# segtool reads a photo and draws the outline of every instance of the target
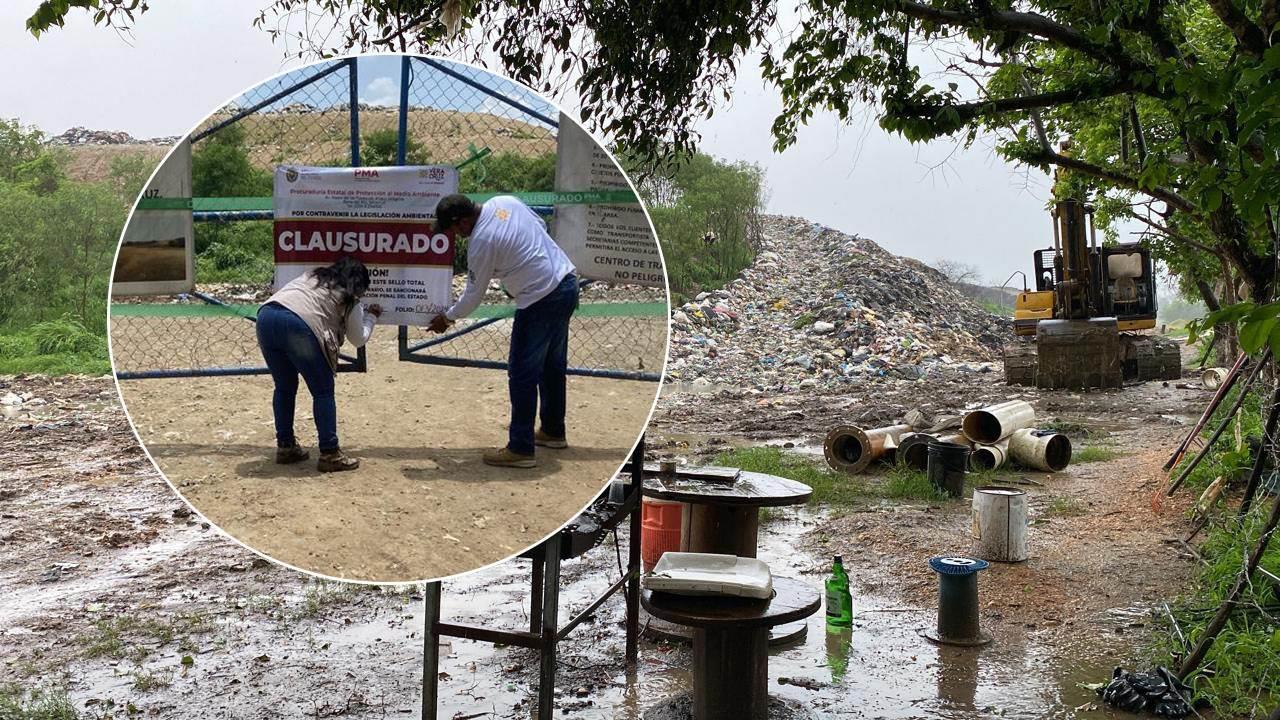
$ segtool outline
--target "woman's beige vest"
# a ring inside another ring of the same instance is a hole
[[[307,272],[283,287],[269,298],[268,303],[275,302],[292,311],[308,325],[324,350],[330,368],[336,372],[339,349],[344,342],[346,305],[343,301],[343,292],[337,289],[320,285],[311,272]]]

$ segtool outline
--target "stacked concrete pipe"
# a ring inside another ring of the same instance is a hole
[[[1072,454],[1072,446],[1066,435],[1055,432],[1027,428],[1015,431],[1008,440],[1009,454],[1013,461],[1024,467],[1049,472],[1057,472],[1067,468]]]
[[[962,421],[962,432],[974,444],[993,445],[1012,435],[1015,430],[1033,427],[1035,422],[1035,410],[1027,401],[1013,400],[973,411],[966,414]]]
[[[1035,409],[1025,401],[1013,400],[973,411],[965,415],[961,426],[965,435],[975,446],[970,458],[971,470],[995,470],[1010,460],[1026,468],[1052,472],[1060,471],[1068,465],[1071,457],[1071,443],[1065,435],[1051,431],[1035,430]]]

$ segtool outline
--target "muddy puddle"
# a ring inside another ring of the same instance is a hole
[[[821,612],[808,620],[805,637],[789,646],[772,649],[770,664],[771,693],[809,709],[812,717],[850,716],[874,718],[1059,718],[1111,716],[1096,706],[1094,693],[1080,685],[1107,678],[1114,662],[1130,662],[1140,641],[1136,633],[1115,635],[1105,644],[1042,639],[1034,630],[1015,637],[999,637],[992,645],[978,649],[940,647],[919,636],[935,619],[934,607],[909,607],[864,588],[892,586],[893,577],[855,577],[855,625],[850,629],[829,632]],[[630,678],[622,664],[622,601],[616,598],[562,645],[558,708],[568,717],[640,719],[647,708],[690,689],[687,648],[679,643],[642,641],[638,673]],[[493,653],[489,645],[454,638],[441,654],[440,717],[527,717],[535,682],[536,659],[531,652],[508,648]],[[528,564],[510,563],[445,585],[443,617],[515,628],[528,623]],[[796,551],[804,534],[823,522],[825,516],[803,509],[781,512],[761,529],[761,556],[776,574],[797,577],[820,588],[830,559]],[[565,565],[561,617],[581,608],[618,574],[612,548],[607,545]],[[1122,629],[1144,622],[1145,609],[1116,612],[1098,623]]]

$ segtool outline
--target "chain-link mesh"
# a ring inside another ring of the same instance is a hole
[[[410,63],[407,162],[449,162],[462,166],[460,190],[466,193],[555,191],[558,111],[526,88],[478,69],[442,61],[416,59]],[[667,331],[667,304],[663,289],[595,282],[583,287],[580,307],[571,324],[570,366],[626,376],[658,377],[664,360]],[[420,328],[409,329],[408,349],[417,359],[506,363],[514,308],[501,292],[492,291],[477,314],[458,323],[444,339]],[[470,140],[464,143],[444,138],[456,127],[465,127]],[[537,208],[547,216],[552,208]]]
[[[602,283],[588,283],[581,290],[580,305],[571,322],[569,363],[571,367],[621,376],[655,378],[661,373],[666,351],[667,329],[667,301],[663,289],[629,285],[609,285]],[[455,360],[505,363],[508,359],[514,305],[499,291],[491,291],[479,311],[469,318],[460,321],[443,337],[421,328],[410,328],[409,345],[412,349],[426,343],[435,343],[414,352],[425,356]]]
[[[554,189],[558,110],[524,87],[483,70],[441,60],[415,58],[406,66],[409,74],[406,160],[408,164],[443,163],[461,166],[460,191],[464,193],[550,191]]]
[[[195,131],[193,151],[197,153],[214,145],[243,145],[252,168],[270,173],[280,164],[320,166],[348,166],[352,157],[350,64],[344,60],[293,71],[254,87],[207,118]],[[397,132],[397,107],[371,106],[357,102],[357,113],[362,137],[377,130]],[[245,186],[239,177],[210,178],[206,187],[195,189],[198,196],[233,196],[258,195],[263,189],[260,184]],[[234,173],[234,166],[227,164],[216,169]],[[200,169],[195,168],[196,180],[200,182]]]
[[[274,168],[282,164],[347,166],[352,162],[351,67],[346,60],[295,70],[255,87],[211,115],[192,133],[195,207],[196,294],[167,297],[118,297],[113,300],[111,342],[116,371],[125,374],[162,374],[167,372],[260,368],[265,365],[257,345],[253,319],[259,303],[269,297],[274,268],[271,219],[270,213]],[[371,108],[357,104],[359,117],[378,117],[378,125],[395,129],[397,108]]]

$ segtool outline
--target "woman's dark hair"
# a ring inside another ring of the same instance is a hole
[[[313,275],[321,286],[336,289],[343,293],[343,302],[349,307],[365,294],[370,284],[370,273],[363,262],[351,256],[343,256],[331,265],[317,268],[311,271]]]

